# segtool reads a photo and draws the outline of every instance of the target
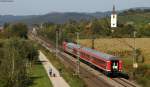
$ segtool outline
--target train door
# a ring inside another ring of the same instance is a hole
[[[118,60],[112,60],[111,66],[112,72],[117,72],[119,67],[118,68],[119,63],[118,65]]]

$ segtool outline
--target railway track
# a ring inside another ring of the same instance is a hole
[[[99,76],[92,73],[84,67],[82,66],[80,66],[80,77],[85,81],[86,85],[86,87],[140,87],[136,85],[130,82],[130,81],[123,78],[113,78],[112,80],[116,82],[115,85],[110,84],[107,82],[103,80],[105,79],[98,78]],[[61,61],[69,67],[72,68],[75,72],[76,66],[77,68],[75,61],[74,61],[70,59],[64,55],[64,52],[60,51],[59,50],[58,56]],[[47,45],[48,43],[43,40],[41,40],[38,38],[38,40],[40,40],[43,45],[44,47],[52,52],[53,51],[55,51],[55,47],[50,47],[52,48],[47,47]]]
[[[124,87],[139,87],[137,86],[129,81],[130,80],[127,80],[123,78],[113,78],[113,80],[120,84]]]

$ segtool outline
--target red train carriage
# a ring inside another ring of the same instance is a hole
[[[122,70],[122,61],[120,60],[116,57],[115,56],[104,53],[94,50],[90,48],[83,47],[80,45],[79,45],[72,43],[63,42],[63,47],[64,51],[76,56],[77,56],[77,52],[79,52],[79,55],[81,59],[89,63],[90,63],[100,69],[104,71],[108,74],[113,73],[120,73]]]

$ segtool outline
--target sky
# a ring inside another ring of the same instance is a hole
[[[6,0],[0,0],[0,15],[39,15],[54,12],[98,12],[111,11],[114,3],[115,5],[117,10],[121,10],[136,7],[150,7],[150,0],[13,0],[13,2],[2,2]]]

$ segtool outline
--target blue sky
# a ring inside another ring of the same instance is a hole
[[[0,14],[2,15],[6,14],[21,15],[31,15],[44,14],[52,12],[93,12],[104,11],[108,11],[112,10],[113,3],[114,4],[116,5],[116,9],[119,10],[135,7],[150,7],[150,0],[14,0],[14,2],[0,2]]]

